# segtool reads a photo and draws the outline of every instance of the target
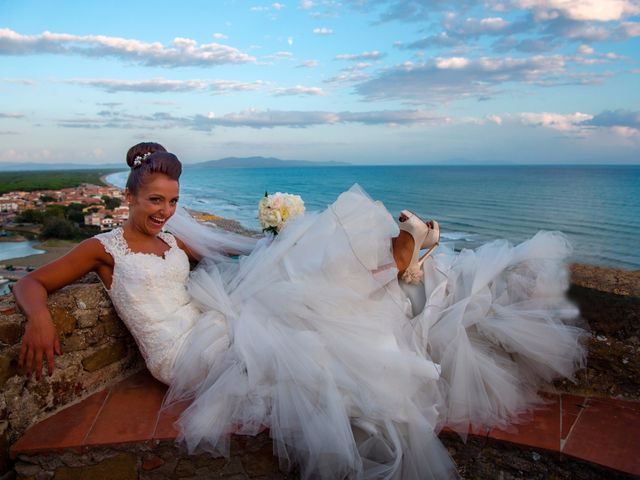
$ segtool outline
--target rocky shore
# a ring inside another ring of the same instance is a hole
[[[582,317],[588,325],[591,333],[587,340],[588,348],[587,366],[577,374],[576,384],[568,381],[558,382],[557,387],[562,390],[586,395],[605,396],[640,400],[640,270],[632,271],[579,264],[572,264],[571,269],[571,286],[567,295],[578,305]]]

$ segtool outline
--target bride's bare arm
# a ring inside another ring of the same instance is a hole
[[[19,365],[29,376],[34,369],[36,378],[40,379],[43,357],[47,360],[49,376],[53,374],[54,366],[54,353],[61,354],[60,344],[57,335],[47,304],[47,295],[71,283],[91,271],[97,271],[104,281],[106,275],[110,278],[113,266],[113,259],[105,252],[98,239],[89,239],[82,242],[67,254],[59,259],[44,266],[30,273],[16,283],[13,289],[16,302],[27,318],[27,322],[19,356]]]

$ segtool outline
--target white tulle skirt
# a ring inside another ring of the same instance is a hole
[[[445,246],[425,264],[425,281],[416,290],[406,289],[413,301],[422,306],[406,326],[417,350],[423,348],[442,368],[441,385],[446,395],[444,424],[465,436],[470,428],[505,427],[527,418],[523,415],[542,402],[538,395],[538,390],[558,378],[572,378],[575,371],[583,365],[586,354],[583,337],[587,334],[576,307],[567,300],[568,276],[565,260],[572,250],[565,236],[558,232],[540,232],[532,238],[516,246],[502,240],[486,244],[474,251],[455,252]]]
[[[179,421],[183,439],[191,450],[202,449],[228,455],[230,431],[252,435],[268,427],[277,454],[285,468],[295,463],[303,478],[390,478],[405,479],[447,478],[455,476],[454,465],[436,435],[443,403],[439,385],[439,369],[427,356],[414,350],[402,333],[408,306],[395,280],[397,275],[389,243],[399,230],[389,213],[356,187],[342,195],[327,211],[292,221],[269,245],[266,241],[236,266],[203,264],[191,276],[190,291],[204,313],[189,336],[178,360],[169,399],[190,398],[194,400]]]
[[[229,454],[229,432],[253,435],[268,428],[283,467],[297,465],[303,478],[437,479],[456,477],[454,465],[435,434],[445,421],[464,432],[469,424],[506,424],[535,402],[538,385],[557,376],[570,376],[584,355],[579,340],[582,330],[563,323],[577,313],[563,298],[567,280],[562,264],[568,244],[560,234],[544,233],[515,248],[503,242],[458,254],[444,248],[425,264],[425,284],[419,288],[426,306],[414,317],[409,297],[399,288],[390,242],[399,230],[390,214],[355,185],[322,213],[295,219],[271,242],[265,241],[237,264],[203,262],[191,275],[189,290],[202,313],[177,359],[168,401],[191,398],[192,402],[179,420],[182,438],[192,452],[201,449],[224,455]]]

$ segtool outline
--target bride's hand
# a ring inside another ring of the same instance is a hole
[[[46,358],[48,369],[48,375],[51,376],[54,370],[54,353],[60,356],[61,352],[60,345],[56,330],[50,315],[47,310],[47,313],[37,317],[29,318],[23,338],[20,352],[18,365],[29,377],[35,369],[36,379],[40,380],[43,358]]]

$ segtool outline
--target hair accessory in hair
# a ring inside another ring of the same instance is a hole
[[[136,168],[140,166],[151,154],[151,152],[148,152],[143,155],[139,155],[134,158],[132,168]]]

